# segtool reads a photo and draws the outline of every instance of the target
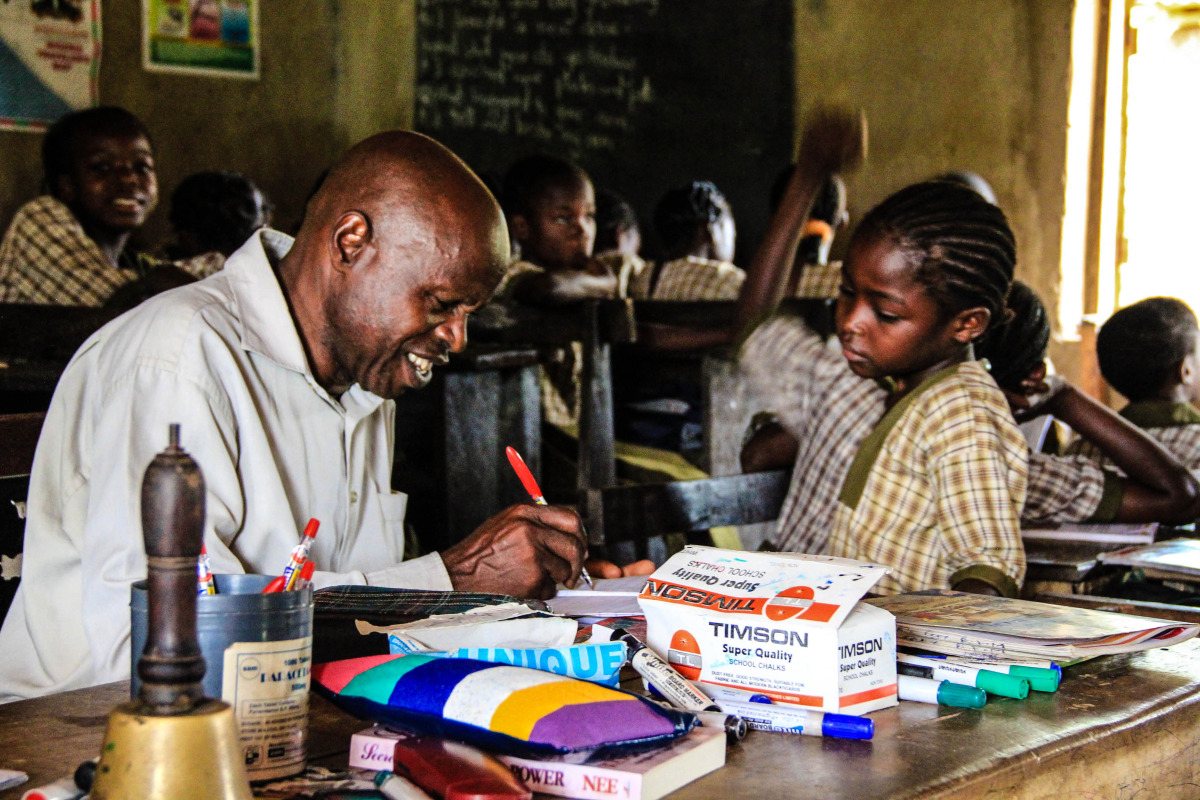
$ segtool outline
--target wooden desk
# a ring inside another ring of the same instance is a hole
[[[1200,642],[1192,641],[1168,650],[1105,657],[1067,668],[1061,690],[1055,694],[1033,693],[1025,702],[994,698],[982,711],[959,710],[907,702],[871,715],[877,724],[874,741],[860,742],[752,732],[740,746],[729,748],[727,766],[677,792],[678,798],[820,798],[824,800],[895,800],[969,798],[1060,800],[1064,798],[1196,798],[1200,776]],[[112,685],[0,706],[0,767],[26,770],[35,786],[72,771],[79,762],[98,753],[108,709],[125,698],[127,684]],[[350,733],[367,726],[314,696],[310,718],[310,760],[328,766],[345,765]],[[19,797],[23,788],[0,794],[0,800]]]

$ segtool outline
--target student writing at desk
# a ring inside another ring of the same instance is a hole
[[[578,578],[585,548],[578,516],[568,509],[527,505],[509,507],[445,552],[403,562],[405,496],[390,491],[395,395],[428,384],[434,367],[465,346],[467,316],[490,298],[507,262],[509,243],[502,214],[492,195],[456,156],[430,138],[392,131],[359,143],[337,164],[310,202],[296,241],[268,228],[258,232],[211,278],[156,297],[101,329],[79,349],[58,385],[37,449],[30,486],[23,580],[0,634],[0,700],[28,697],[129,677],[129,585],[146,574],[138,503],[145,466],[164,445],[169,423],[182,424],[182,443],[202,468],[207,486],[205,543],[215,572],[279,573],[310,516],[322,522],[310,555],[319,567],[313,585],[356,584],[498,592],[543,597]]]

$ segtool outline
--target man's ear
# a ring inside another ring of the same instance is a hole
[[[955,341],[961,344],[966,344],[976,340],[985,332],[989,324],[991,315],[990,310],[984,307],[977,307],[962,311],[955,315],[950,324],[951,333]]]
[[[362,211],[347,211],[334,224],[331,242],[335,263],[347,268],[353,265],[372,241],[373,233],[369,217]]]
[[[1198,366],[1195,354],[1190,354],[1183,358],[1178,368],[1178,373],[1179,383],[1184,386],[1190,386],[1197,381],[1197,368]]]

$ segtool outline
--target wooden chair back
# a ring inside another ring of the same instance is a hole
[[[44,413],[0,415],[0,622],[6,615],[19,583],[21,555],[23,549],[25,506],[35,449],[45,417]]]
[[[713,527],[731,525],[746,525],[776,520],[788,489],[790,472],[781,470],[698,480],[587,489],[581,492],[579,511],[586,524],[591,545],[599,547],[627,541],[638,541],[668,533],[705,531]]]

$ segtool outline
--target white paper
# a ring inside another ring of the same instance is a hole
[[[548,606],[554,613],[564,616],[600,618],[642,616],[643,612],[638,602],[637,592],[609,592],[583,591],[581,592],[561,592],[554,598],[546,602]]]
[[[496,606],[485,606],[457,614],[436,615],[423,620],[388,626],[376,626],[361,620],[356,620],[356,626],[360,634],[377,633],[388,635],[399,633],[436,651],[481,647],[537,648],[562,646],[573,643],[578,626],[574,620],[537,613],[524,604],[510,603]]]

